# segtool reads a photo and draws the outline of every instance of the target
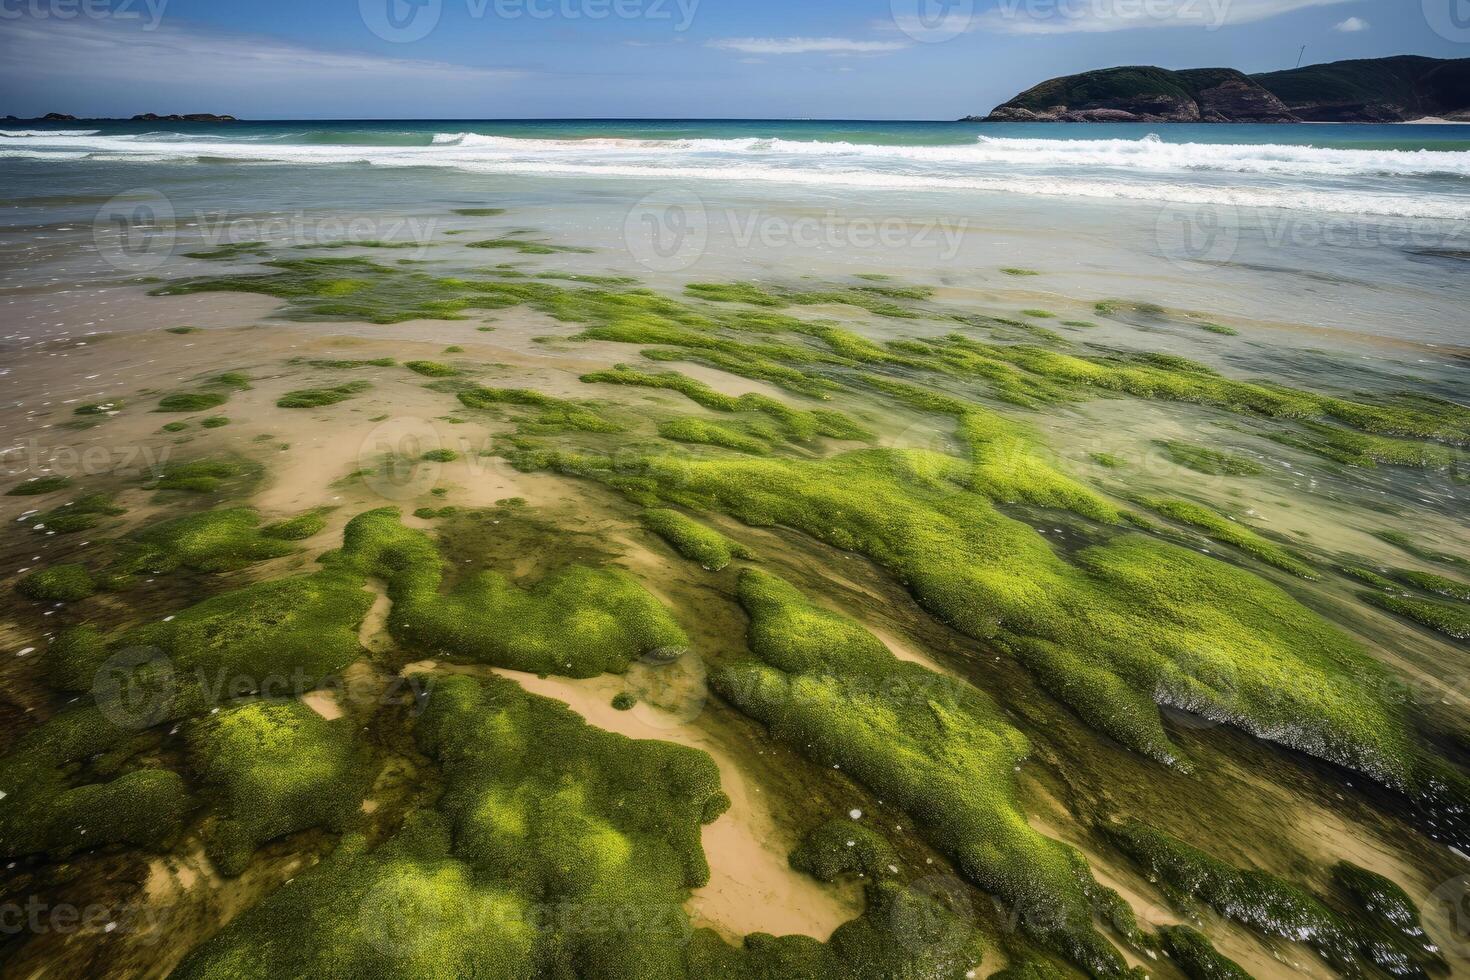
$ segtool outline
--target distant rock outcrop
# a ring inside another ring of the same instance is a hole
[[[236,117],[229,115],[218,115],[205,113],[187,114],[177,114],[161,115],[153,113],[145,113],[132,116],[130,121],[175,121],[198,122],[230,122],[237,121]]]
[[[179,114],[160,115],[153,113],[147,113],[135,115],[126,120],[112,117],[79,117],[69,114],[51,112],[42,117],[27,120],[19,119],[12,115],[6,117],[6,121],[57,122],[100,122],[145,121],[202,122],[233,122],[238,121],[233,115],[219,115],[207,113]]]
[[[1348,61],[1249,76],[1233,69],[1213,68],[1176,71],[1149,66],[1118,67],[1053,78],[1028,89],[983,117],[968,117],[967,121],[1128,122],[1232,122],[1265,123],[1311,121],[1375,122],[1404,121],[1431,116],[1470,120],[1470,59],[1447,60],[1410,56]]]

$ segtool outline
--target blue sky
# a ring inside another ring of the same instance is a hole
[[[0,113],[28,116],[57,111],[83,115],[217,111],[255,118],[727,117],[944,119],[984,111],[1045,77],[1120,63],[1186,67],[1226,65],[1253,72],[1292,66],[1305,43],[1306,63],[1404,53],[1460,58],[1470,55],[1470,32],[1431,28],[1435,8],[1465,0],[973,0],[459,0],[47,0],[0,0]]]

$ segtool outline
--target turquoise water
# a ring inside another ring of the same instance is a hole
[[[821,122],[553,121],[272,122],[229,124],[81,123],[32,129],[0,129],[0,158],[89,163],[166,162],[323,165],[365,163],[384,168],[437,167],[465,172],[576,178],[595,177],[778,184],[897,191],[993,192],[1039,196],[1276,208],[1408,218],[1470,219],[1470,126],[1194,126]]]
[[[414,120],[208,124],[84,122],[0,126],[0,289],[40,281],[81,282],[100,273],[188,270],[186,252],[227,242],[264,240],[279,245],[375,237],[423,242],[422,260],[483,262],[484,254],[456,247],[455,208],[492,206],[509,210],[503,222],[483,222],[493,234],[523,230],[545,240],[594,248],[598,259],[565,259],[588,272],[626,274],[675,288],[688,279],[872,272],[963,284],[985,269],[1015,264],[1047,271],[1047,287],[1077,298],[1116,296],[1391,340],[1465,346],[1470,216],[1470,125],[1300,125],[986,124],[943,122],[603,120]],[[167,239],[169,265],[156,268],[114,258],[119,241]],[[660,255],[668,237],[696,231],[698,247]]]
[[[92,129],[108,134],[133,135],[164,132],[188,135],[258,138],[372,145],[427,145],[436,133],[462,132],[518,138],[578,139],[608,136],[634,139],[767,138],[890,145],[966,145],[980,135],[1034,139],[1137,139],[1153,133],[1170,143],[1247,144],[1279,144],[1362,149],[1435,150],[1470,149],[1470,125],[1331,125],[1091,124],[1081,125],[842,120],[653,120],[630,119],[554,120],[385,120],[241,121],[225,126],[210,123],[102,122],[23,124],[24,129],[39,132]],[[20,130],[22,123],[0,129]]]

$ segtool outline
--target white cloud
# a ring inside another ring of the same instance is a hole
[[[0,60],[8,76],[75,78],[79,73],[92,83],[163,82],[179,93],[180,102],[192,102],[198,90],[281,91],[310,92],[310,86],[352,86],[370,82],[381,85],[420,85],[430,83],[482,83],[518,78],[523,72],[322,49],[267,36],[221,32],[165,20],[154,29],[143,29],[140,22],[47,18],[9,21],[0,37]],[[158,111],[180,111],[165,105]]]
[[[1304,9],[1345,3],[1352,0],[1000,0],[995,7],[982,13],[955,19],[951,33],[978,31],[1016,35],[1049,35],[1071,33],[1104,33],[1147,28],[1191,27],[1209,30],[1270,19]],[[888,29],[907,30],[906,25],[899,20],[885,24]],[[925,30],[934,30],[934,24],[923,24]]]
[[[755,55],[785,55],[815,53],[847,54],[877,53],[895,51],[907,47],[906,43],[893,41],[867,41],[835,37],[819,38],[788,37],[784,38],[739,38],[717,39],[706,42],[709,47]]]
[[[1367,21],[1354,15],[1334,25],[1333,30],[1345,33],[1351,33],[1364,31],[1368,29],[1370,25]]]

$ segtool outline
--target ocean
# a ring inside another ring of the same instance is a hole
[[[1159,950],[1094,927],[1130,909],[1150,936],[1183,919],[1155,866],[1115,838],[1114,815],[1141,821],[1249,874],[1250,889],[1304,888],[1366,931],[1340,949],[1465,967],[1466,721],[1469,422],[1470,126],[1003,125],[824,121],[448,121],[0,124],[0,487],[3,726],[19,747],[91,744],[43,719],[106,716],[102,756],[27,756],[11,790],[9,832],[66,847],[17,871],[90,908],[141,908],[137,928],[35,935],[6,965],[16,975],[164,976],[191,948],[208,969],[305,957],[422,973],[500,933],[499,867],[576,864],[568,896],[617,896],[636,871],[638,907],[597,907],[591,928],[657,909],[657,929],[620,931],[603,944],[635,962],[669,923],[712,929],[733,956],[752,932],[826,939],[879,897],[843,945],[885,964],[947,945],[920,938],[941,906],[976,922],[988,955],[903,975],[984,975],[1042,952],[1158,970]],[[224,792],[196,773],[206,715],[156,721],[158,683],[218,664],[197,704],[224,720],[277,710],[288,722],[243,722],[228,758],[253,760],[233,807],[270,783],[259,840],[225,829]],[[1199,907],[1188,918],[1253,977],[1329,975],[1314,950]],[[861,828],[894,854],[861,888],[806,875],[792,855],[809,828]],[[524,906],[556,964],[584,942],[557,867]],[[1354,865],[1389,876],[1424,910],[1423,930],[1386,919],[1339,876]],[[371,847],[335,847],[336,823],[273,823],[275,799],[329,798]],[[179,789],[173,817],[111,829],[137,776]],[[685,746],[688,765],[638,742],[593,740],[593,727]],[[723,793],[683,796],[702,756]],[[188,843],[132,853],[151,823]],[[425,895],[447,895],[451,916],[414,919]],[[520,689],[568,703],[573,712],[507,701]],[[659,865],[663,836],[702,846]]]
[[[135,240],[155,211],[171,218],[164,243],[150,237],[144,258],[171,257],[224,241],[320,241],[335,236],[434,235],[451,209],[481,204],[516,210],[534,229],[601,252],[600,266],[677,286],[681,279],[772,274],[781,269],[819,276],[875,266],[899,274],[1023,264],[1056,273],[1047,283],[1074,295],[1110,295],[1125,284],[1143,300],[1367,335],[1462,344],[1465,260],[1470,253],[1470,125],[1312,125],[984,124],[922,122],[602,120],[492,121],[439,120],[188,123],[84,122],[0,127],[0,285],[108,272],[108,263],[89,263],[93,238],[103,259],[119,226]],[[116,253],[124,272],[152,264]]]

